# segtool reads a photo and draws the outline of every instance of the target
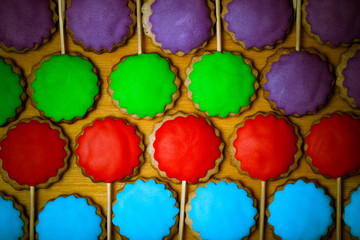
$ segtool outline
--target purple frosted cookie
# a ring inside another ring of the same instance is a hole
[[[261,84],[264,90],[264,96],[270,103],[271,107],[275,110],[279,111],[283,114],[289,115],[300,116],[307,114],[315,114],[320,106],[325,105],[330,95],[333,81],[332,68],[325,57],[319,53],[314,49],[306,49],[298,52],[293,49],[284,48],[280,48],[276,53],[268,58],[265,66],[261,73]]]
[[[82,47],[87,51],[93,51],[99,53],[106,52],[110,52],[122,45],[133,35],[136,19],[134,11],[135,7],[134,3],[130,0],[78,0],[68,0],[69,6],[66,12],[67,22],[67,30],[72,36],[74,42]]]
[[[302,23],[307,33],[313,38],[320,42],[323,42],[331,46],[337,46],[339,45],[346,46],[350,44],[354,41],[358,42],[360,39],[360,0],[354,0],[341,1],[335,0],[304,0],[302,9],[303,13]]]
[[[31,0],[33,1],[25,0],[1,0],[0,9],[0,47],[6,51],[25,52],[25,51],[38,48],[40,44],[47,42],[49,39],[51,34],[56,31],[56,27],[55,23],[57,20],[57,16],[55,13],[55,3],[49,0]]]
[[[200,48],[204,47],[209,39],[213,34],[213,26],[216,20],[214,13],[214,4],[209,0],[181,0],[147,0],[142,7],[143,17],[143,23],[145,34],[149,36],[152,40],[154,45],[160,47],[167,53],[174,53],[179,56],[190,53],[190,54],[194,53]]]
[[[292,26],[292,14],[293,12],[291,4],[288,0],[225,0],[223,3],[223,9],[222,13],[223,23],[225,31],[229,33],[233,41],[239,44],[246,49],[254,48],[255,49],[271,49],[277,44],[282,42]]]
[[[360,45],[352,45],[348,50],[341,55],[340,61],[339,65],[337,69],[337,77],[336,84],[340,89],[340,96],[346,101],[354,108],[360,108]]]

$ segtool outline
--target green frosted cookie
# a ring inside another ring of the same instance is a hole
[[[255,92],[258,85],[256,81],[257,71],[250,66],[250,62],[244,62],[242,55],[236,55],[230,52],[216,52],[212,53],[206,53],[199,57],[194,57],[191,64],[187,69],[188,78],[185,83],[189,90],[188,95],[199,109],[206,112],[210,116],[216,116],[225,117],[236,114],[248,107],[255,96]]]
[[[35,71],[35,79],[31,84],[33,91],[32,97],[36,107],[43,114],[47,117],[51,118],[55,121],[63,121],[67,122],[75,120],[78,118],[83,118],[86,114],[94,105],[95,99],[99,92],[98,78],[97,74],[93,71],[94,67],[91,62],[78,56],[71,56],[67,54],[63,55],[53,56],[41,63],[41,67]]]
[[[11,64],[14,62],[8,59],[4,59],[0,58],[0,126],[7,124],[10,120],[15,119],[18,113],[22,110],[23,106],[22,104],[26,97],[23,87],[25,84],[21,77],[21,70],[14,65]]]
[[[175,68],[170,65],[168,61],[156,53],[151,53],[149,54],[144,54],[129,56],[114,67],[116,68],[111,74],[109,78],[110,86],[109,91],[115,104],[123,111],[140,118],[151,118],[162,114],[168,109],[172,107],[176,98],[178,97],[179,93],[178,89],[180,82],[176,77],[175,72]]]

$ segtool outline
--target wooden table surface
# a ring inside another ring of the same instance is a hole
[[[99,74],[102,81],[101,90],[101,97],[95,109],[87,117],[72,124],[61,124],[66,133],[70,137],[72,150],[74,149],[76,136],[80,133],[83,126],[91,122],[96,118],[101,118],[109,115],[124,118],[137,125],[139,130],[144,134],[145,144],[149,143],[147,139],[155,123],[162,120],[162,116],[151,120],[136,120],[129,116],[121,114],[119,110],[112,103],[111,98],[107,91],[108,85],[106,80],[110,74],[112,68],[123,56],[137,54],[137,44],[138,38],[136,33],[125,46],[119,48],[112,53],[97,54],[85,51],[73,43],[69,35],[65,35],[66,51],[77,51],[90,58],[99,70]],[[45,189],[36,190],[36,199],[35,220],[40,209],[44,207],[47,201],[61,194],[68,194],[77,193],[81,195],[91,197],[94,202],[101,206],[104,216],[107,210],[106,183],[94,183],[88,178],[82,175],[80,168],[76,164],[74,153],[70,160],[69,168],[64,174],[60,181]],[[5,52],[0,48],[0,56],[13,58],[24,71],[25,77],[31,73],[32,66],[39,62],[43,56],[51,54],[60,50],[60,35],[57,31],[50,41],[38,49],[21,54]],[[327,179],[320,175],[313,172],[303,156],[299,161],[299,166],[285,179],[280,179],[268,183],[266,191],[267,200],[277,186],[282,184],[288,179],[295,179],[301,177],[316,180],[327,190],[334,201],[335,207],[336,191],[336,179]],[[245,50],[238,45],[232,42],[227,33],[222,33],[222,49],[228,51],[239,51],[246,57],[253,60],[255,68],[260,70],[264,67],[267,57],[273,54],[279,47],[295,47],[295,26],[283,43],[278,46],[273,50],[256,51],[252,50]],[[234,126],[242,121],[244,117],[251,115],[258,111],[271,111],[270,106],[263,96],[261,87],[257,93],[258,97],[250,109],[239,116],[221,119],[214,117],[209,118],[220,131],[227,148],[229,135],[233,132]],[[308,131],[313,121],[320,119],[322,115],[336,111],[349,111],[360,114],[357,110],[352,109],[339,96],[338,91],[335,87],[333,96],[327,106],[314,115],[297,118],[291,117],[291,120],[299,126],[303,135]],[[225,157],[218,173],[212,177],[219,179],[226,178],[240,181],[243,185],[250,189],[259,204],[260,198],[260,181],[241,174],[230,164],[230,157],[225,151]],[[182,57],[166,54],[152,44],[151,40],[143,34],[143,53],[157,52],[164,56],[169,57],[174,65],[178,68],[179,76],[182,81],[186,78],[185,70],[193,55],[186,55]],[[340,55],[346,48],[333,48],[317,43],[302,30],[301,39],[301,47],[314,47],[328,57],[331,64],[337,67]],[[0,178],[0,190],[16,198],[24,207],[28,217],[30,211],[29,190],[17,191]],[[180,111],[188,113],[196,113],[205,116],[202,112],[196,110],[187,96],[186,86],[181,85],[181,95],[174,107],[166,114],[170,114]],[[347,199],[350,191],[360,183],[360,176],[353,176],[343,180],[343,200]],[[149,156],[145,156],[146,160],[139,173],[138,177],[158,177],[157,173],[150,164]],[[30,103],[28,98],[25,109],[21,114],[19,120],[35,116],[39,116],[39,112]],[[205,50],[216,50],[216,36],[212,36]],[[124,183],[112,183],[113,197],[123,188]],[[274,239],[270,227],[266,223],[265,228],[265,239]],[[185,226],[184,239],[195,239],[188,226]],[[169,184],[177,193],[180,198],[181,184]],[[259,235],[259,227],[251,234],[250,239],[258,239]],[[0,128],[0,138],[6,133],[8,126]],[[198,185],[187,185],[187,191],[194,191]],[[113,239],[120,239],[120,235],[113,228]],[[343,239],[348,239],[349,235],[343,231]],[[335,239],[335,230],[331,235],[331,239]]]

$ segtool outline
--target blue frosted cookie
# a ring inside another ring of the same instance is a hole
[[[287,183],[284,188],[275,192],[273,199],[268,208],[268,221],[273,228],[274,234],[281,237],[283,240],[290,239],[304,239],[308,240],[313,239],[320,239],[328,234],[328,229],[333,224],[333,220],[332,216],[335,211],[331,205],[332,200],[330,196],[328,196],[322,188],[318,188],[312,181],[308,183],[302,180],[299,180],[294,183]]]
[[[349,228],[350,226],[350,231],[352,235],[358,238],[360,238],[360,187],[359,187],[354,191],[353,191],[351,195],[350,202],[345,206],[344,211],[344,221]]]
[[[36,231],[39,240],[46,239],[53,239],[55,235],[57,239],[96,240],[103,237],[107,233],[104,231],[105,223],[99,209],[87,198],[80,197],[77,195],[70,195],[68,196],[60,196],[55,199],[48,202],[38,216],[38,221],[36,227]]]
[[[255,229],[255,217],[257,214],[257,210],[253,199],[250,195],[249,192],[240,185],[233,182],[219,181],[218,183],[210,182],[204,187],[198,187],[196,191],[189,198],[186,208],[187,215],[186,222],[192,229],[194,234],[201,239],[220,239],[224,240],[231,239],[242,239],[250,235],[251,231]]]
[[[139,180],[132,184],[127,184],[122,191],[117,194],[116,198],[116,202],[113,206],[113,210],[114,216],[112,221],[118,228],[120,234],[132,240],[155,239],[170,239],[175,234],[177,218],[179,211],[174,194],[171,190],[167,189],[164,184],[158,183],[153,179],[147,181]]]
[[[12,240],[25,239],[27,238],[25,229],[27,229],[25,222],[28,223],[24,216],[22,212],[23,210],[21,206],[17,203],[16,203],[14,199],[0,192],[0,239]]]

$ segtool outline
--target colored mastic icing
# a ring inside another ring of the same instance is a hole
[[[99,90],[98,76],[94,71],[94,67],[91,62],[79,56],[71,56],[67,54],[57,55],[45,58],[39,67],[33,74],[34,79],[31,85],[33,93],[32,94],[33,103],[40,112],[47,117],[51,118],[57,122],[63,121],[68,122],[74,121],[85,116],[88,111],[92,109],[96,98],[98,98]]]
[[[196,49],[204,46],[213,33],[212,28],[214,24],[211,15],[214,15],[208,4],[211,4],[206,0],[199,0],[195,1],[191,0],[184,0],[180,1],[174,0],[155,0],[150,2],[150,16],[147,16],[148,9],[143,9],[144,16],[143,20],[144,24],[149,26],[149,31],[147,31],[146,25],[144,30],[146,34],[153,37],[156,45],[160,45],[163,50],[173,53],[181,52],[184,53],[193,53],[195,48]]]
[[[329,116],[325,116],[321,120],[314,123],[311,128],[309,133],[306,138],[306,152],[308,156],[307,160],[316,172],[331,178],[343,177],[357,173],[360,168],[360,120],[354,118],[349,114],[344,114],[334,113]]]
[[[302,156],[301,148],[302,142],[298,128],[285,117],[281,117],[273,113],[267,114],[260,113],[246,119],[240,124],[235,127],[235,131],[230,137],[230,151],[232,155],[231,164],[237,167],[240,172],[244,172],[250,176],[265,181],[287,175],[292,170],[296,167],[298,159]]]
[[[344,211],[344,221],[349,228],[350,226],[350,231],[353,236],[359,238],[360,238],[360,214],[359,216],[360,208],[360,189],[359,187],[354,191],[353,191],[351,195],[350,202],[345,206]]]
[[[95,50],[97,52],[104,50],[109,51],[114,50],[116,46],[122,45],[133,32],[133,27],[135,24],[135,17],[132,9],[130,9],[128,5],[133,2],[125,0],[104,0],[100,1],[96,0],[71,0],[71,6],[66,10],[67,23],[67,27],[70,31],[75,42],[85,47],[85,49]]]
[[[11,119],[15,119],[17,115],[17,111],[22,107],[22,100],[24,99],[25,95],[23,87],[25,83],[21,76],[18,74],[21,74],[20,70],[16,71],[9,60],[0,58],[0,118],[0,126],[5,125]]]
[[[24,51],[35,48],[50,38],[51,33],[55,32],[55,26],[53,18],[53,10],[51,10],[51,0],[36,0],[32,1],[24,0],[2,0],[0,6],[0,46],[7,50],[20,51]]]
[[[14,203],[13,201],[3,196],[0,191],[0,213],[1,211],[0,218],[0,239],[13,240],[23,239],[23,238],[25,234],[23,227],[24,227],[24,222],[21,218],[22,213],[19,209],[15,208]]]
[[[350,44],[354,41],[360,41],[360,17],[359,12],[360,6],[360,2],[356,0],[342,1],[340,5],[338,0],[305,0],[303,4],[303,17],[302,21],[306,31],[314,38],[322,42],[329,43],[334,46],[342,44]]]
[[[116,196],[116,201],[112,209],[114,216],[112,222],[119,228],[120,234],[125,236],[130,239],[138,240],[147,239],[167,239],[172,232],[172,228],[176,225],[176,217],[180,210],[176,206],[176,196],[173,196],[173,192],[166,188],[164,184],[157,183],[152,179],[147,181],[139,180],[132,184],[126,184],[122,192],[119,192]]]
[[[360,106],[360,86],[359,82],[360,76],[360,67],[359,69],[360,63],[360,51],[357,51],[354,57],[350,59],[347,63],[347,67],[348,68],[344,69],[343,74],[345,78],[344,83],[344,87],[346,87],[348,91],[348,96],[354,98],[356,106]]]
[[[224,22],[224,28],[227,30],[234,41],[239,43],[247,49],[252,48],[260,49],[272,47],[277,43],[283,41],[292,24],[292,8],[289,0],[228,0],[223,2],[223,10],[222,15]]]
[[[45,187],[59,179],[61,174],[67,168],[67,161],[70,156],[68,144],[68,140],[63,134],[61,129],[53,125],[49,122],[36,118],[22,121],[16,125],[10,127],[6,135],[1,139],[0,146],[0,158],[2,165],[1,173],[2,173],[4,180],[8,182],[16,188],[25,189],[29,186]]]
[[[137,170],[141,163],[139,159],[142,159],[142,150],[145,148],[141,141],[140,134],[135,127],[123,119],[108,118],[95,120],[92,124],[85,127],[80,135],[77,139],[76,153],[78,157],[77,162],[87,176],[89,176],[95,181],[104,181],[109,183],[126,179],[138,171]]]
[[[312,182],[308,183],[298,179],[295,183],[287,183],[284,188],[275,192],[273,199],[268,208],[269,214],[268,221],[272,226],[275,234],[285,240],[290,239],[319,239],[322,237],[327,235],[329,227],[333,224],[332,214],[335,212],[331,205],[332,199],[325,193],[324,189],[318,187]]]
[[[165,59],[156,53],[145,54],[141,54],[127,57],[117,65],[115,67],[109,78],[109,91],[115,104],[127,113],[140,118],[151,118],[162,114],[169,108],[173,106],[175,101],[179,94],[180,81],[176,76],[176,69]]]
[[[248,236],[256,222],[255,217],[257,214],[257,210],[254,204],[254,200],[250,197],[248,192],[244,188],[240,188],[236,183],[221,181],[217,183],[211,182],[204,187],[197,187],[196,192],[188,203],[186,207],[188,214],[187,213],[186,223],[191,225],[192,229],[198,233],[201,239],[221,239],[225,240],[229,239],[242,239]]]
[[[340,96],[346,100],[352,107],[359,108],[360,106],[360,47],[357,45],[352,45],[348,50],[341,55],[340,61],[339,65],[337,69],[337,80],[336,84],[340,89]]]
[[[218,166],[223,158],[222,152],[223,146],[217,130],[210,125],[210,122],[203,118],[192,115],[179,114],[166,117],[163,121],[156,124],[153,131],[149,137],[150,141],[148,150],[152,158],[151,163],[158,171],[161,176],[169,178],[174,181],[186,181],[190,183],[195,183],[199,181],[205,181],[218,170]]]
[[[91,240],[97,240],[103,232],[104,222],[102,225],[102,217],[99,209],[91,203],[90,203],[88,199],[74,195],[67,196],[60,196],[55,199],[48,202],[38,215],[38,220],[36,226],[36,232],[39,239],[52,239],[55,235],[57,239],[68,239]]]
[[[287,115],[301,116],[307,114],[313,114],[317,112],[318,108],[326,104],[328,97],[331,92],[333,77],[329,64],[323,60],[314,50],[310,49],[298,52],[293,49],[279,49],[274,55],[268,58],[267,64],[262,71],[262,83],[264,90],[265,97],[269,100],[272,107],[283,112]]]
[[[194,57],[191,64],[186,71],[188,75],[185,83],[189,91],[188,95],[199,109],[206,112],[210,116],[215,116],[226,117],[229,115],[237,114],[241,111],[243,111],[250,107],[250,103],[256,98],[255,93],[257,86],[256,78],[257,76],[257,71],[253,69],[249,60],[245,60],[241,55],[236,55],[230,52],[216,52],[212,53],[208,52],[203,55]]]

